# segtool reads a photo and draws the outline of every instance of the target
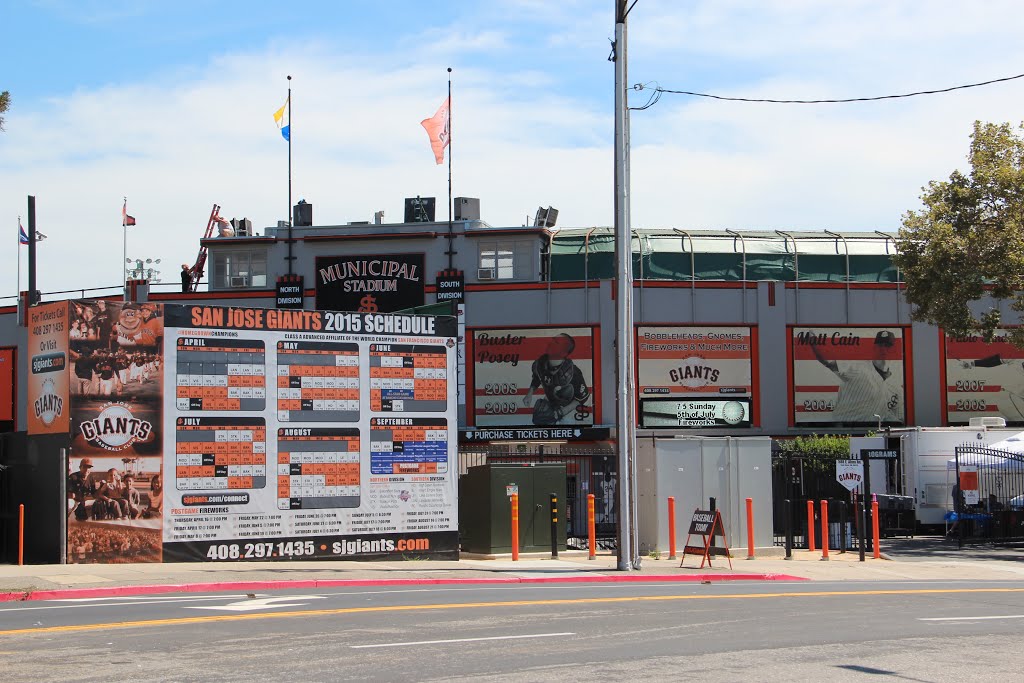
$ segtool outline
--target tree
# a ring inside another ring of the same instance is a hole
[[[4,120],[3,114],[8,110],[10,102],[10,95],[9,91],[0,92],[0,131],[4,130],[3,126]]]
[[[793,439],[781,440],[776,441],[780,452],[803,458],[805,468],[818,471],[834,471],[836,459],[850,459],[850,437],[842,435],[815,435],[799,436]]]
[[[968,176],[954,170],[947,181],[932,181],[924,188],[921,198],[925,208],[905,213],[896,243],[898,252],[894,260],[901,270],[906,286],[906,298],[914,307],[913,318],[942,327],[951,336],[960,337],[979,334],[989,342],[1002,322],[999,304],[1008,300],[1013,311],[1024,311],[1024,153],[1023,124],[1015,130],[1009,123],[995,124],[975,121],[968,158],[971,170]],[[1008,330],[1008,339],[1017,347],[1024,347],[1024,327]]]

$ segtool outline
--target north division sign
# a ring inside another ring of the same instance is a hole
[[[392,312],[424,305],[424,254],[415,254],[391,254],[384,256],[329,256],[316,258],[315,288],[317,309],[337,311],[382,312]]]

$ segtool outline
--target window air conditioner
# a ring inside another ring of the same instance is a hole
[[[491,280],[495,279],[495,268],[479,268],[477,278],[479,280]]]
[[[230,276],[230,287],[247,287],[247,276],[243,275]]]

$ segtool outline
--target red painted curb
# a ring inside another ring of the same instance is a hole
[[[0,593],[0,602],[129,596],[151,594],[326,588],[331,587],[361,587],[418,585],[516,584],[646,582],[787,581],[805,581],[809,579],[783,574],[745,574],[642,575],[620,575],[478,578],[454,579],[449,578],[381,579],[330,579],[243,581],[177,584],[111,586],[63,589],[53,589]]]

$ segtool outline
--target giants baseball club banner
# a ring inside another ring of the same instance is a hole
[[[753,350],[751,329],[747,327],[702,327],[692,326],[650,327],[642,326],[637,328],[638,385],[641,398],[656,397],[734,396],[750,397],[752,393],[751,369]]]
[[[596,397],[600,393],[594,384],[599,375],[596,330],[590,327],[566,327],[562,328],[480,329],[472,330],[473,382],[473,413],[475,426],[520,426],[593,425],[595,420]]]
[[[839,328],[809,327],[792,327],[791,337],[794,425],[821,424],[851,426],[886,425],[901,425],[906,423],[905,389],[906,379],[905,347],[903,329],[898,327],[843,327]]]
[[[1006,339],[1006,330],[999,330],[993,342],[985,343],[979,335],[960,338],[945,337],[945,389],[947,420],[951,424],[968,424],[971,417],[1003,416],[1009,424],[1024,425],[1024,350],[1015,347]]]
[[[424,305],[424,254],[390,254],[386,256],[332,256],[316,258],[316,307],[321,310],[367,312],[392,312]]]
[[[28,328],[28,401],[27,430],[29,435],[67,433],[69,429],[68,376],[69,351],[68,345],[69,310],[67,301],[30,307],[27,312]]]

